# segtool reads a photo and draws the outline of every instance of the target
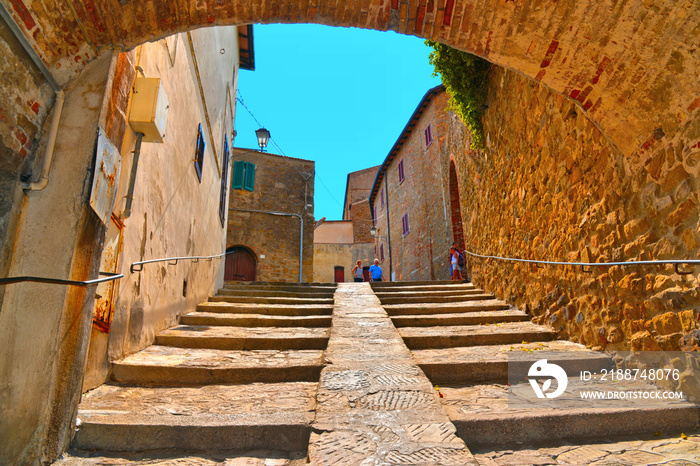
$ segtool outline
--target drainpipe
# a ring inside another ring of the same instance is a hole
[[[392,274],[392,258],[391,239],[390,228],[389,205],[388,181],[388,177],[385,177],[386,208],[387,228],[388,254],[389,252],[389,281],[393,281]]]
[[[136,135],[135,147],[133,153],[129,187],[126,197],[126,204],[121,216],[123,218],[129,218],[131,214],[131,208],[133,199],[133,195],[139,160],[142,140],[144,134],[139,132]]]
[[[49,180],[48,177],[51,166],[54,151],[58,128],[65,99],[65,94],[42,60],[27,39],[4,4],[0,1],[0,15],[35,65],[37,67],[56,94],[54,113],[49,133],[49,138],[46,150],[41,174],[39,178],[36,182],[23,183],[23,189],[32,190],[43,190],[47,185]]]
[[[258,213],[274,215],[283,216],[292,216],[297,217],[300,221],[300,237],[299,260],[299,283],[302,283],[303,252],[303,245],[304,235],[303,237],[304,228],[303,217],[298,214],[269,211],[251,210],[245,209],[229,208],[229,210],[243,212]]]

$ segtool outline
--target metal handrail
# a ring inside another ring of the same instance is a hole
[[[195,263],[199,262],[199,260],[205,260],[210,261],[216,258],[219,258],[223,256],[232,253],[230,252],[225,252],[217,255],[207,256],[194,256],[176,257],[157,259],[135,262],[130,265],[130,272],[132,273],[139,272],[143,270],[143,265],[145,264],[161,262],[168,262],[169,265],[176,265],[178,261],[185,260],[191,260]]]
[[[533,260],[487,255],[483,255],[464,250],[463,252],[472,256],[481,258],[502,260],[507,261],[551,265],[562,265],[581,266],[584,272],[589,272],[584,267],[599,267],[646,265],[656,265],[673,264],[676,272],[680,275],[684,275],[691,274],[691,271],[682,271],[677,267],[682,264],[696,265],[700,265],[700,260],[678,260],[676,259],[662,260],[628,261],[624,262],[598,262],[594,263],[586,262],[569,262],[549,261]]]
[[[92,280],[80,281],[31,276],[22,276],[16,277],[0,278],[0,285],[5,285],[23,282],[34,282],[65,285],[84,286],[88,286],[123,278],[123,274],[104,272],[99,272],[99,275],[105,275],[107,278],[94,279]]]

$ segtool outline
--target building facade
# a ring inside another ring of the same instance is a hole
[[[232,153],[233,169],[231,189],[229,196],[229,212],[226,242],[227,251],[225,280],[256,281],[313,282],[313,257],[314,211],[313,204],[315,163],[311,161],[266,153],[256,150],[233,148]]]
[[[392,281],[405,281],[449,279],[449,246],[456,241],[460,243],[461,221],[453,221],[454,213],[460,214],[459,201],[451,198],[450,189],[451,173],[454,169],[446,143],[451,114],[448,109],[448,96],[443,86],[437,86],[427,92],[412,115],[378,171],[369,196],[369,203],[374,224],[377,230],[376,253],[386,277],[390,277]]]
[[[39,177],[42,166],[30,167],[36,184],[25,186],[23,202],[13,204],[16,236],[3,250],[7,276],[34,276],[82,281],[98,278],[98,272],[124,274],[118,280],[86,287],[24,282],[4,288],[0,313],[0,342],[7,356],[0,359],[4,395],[0,400],[0,464],[34,464],[50,462],[68,445],[81,391],[102,384],[109,376],[110,362],[150,345],[158,332],[172,325],[223,284],[224,263],[221,257],[206,261],[181,260],[134,264],[171,257],[218,256],[226,247],[226,191],[229,184],[229,148],[232,143],[237,75],[245,53],[238,38],[249,35],[249,27],[204,28],[142,45],[127,53],[113,53],[91,63],[62,95],[63,105],[56,105],[49,120],[57,119],[55,144],[50,133],[42,138],[42,146],[53,147],[49,178]],[[137,115],[143,101],[159,110],[144,121]]]

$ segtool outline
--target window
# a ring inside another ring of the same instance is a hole
[[[234,164],[232,182],[232,189],[244,189],[250,191],[254,191],[255,170],[255,166],[253,163],[241,161],[236,161]]]
[[[384,209],[385,201],[384,191],[380,191],[380,208]]]
[[[198,127],[198,132],[196,144],[196,148],[194,162],[195,170],[199,180],[201,182],[202,178],[203,164],[205,148],[205,141],[203,135],[201,122]]]
[[[379,257],[382,262],[384,261],[384,248],[382,243],[380,246],[380,252]]]
[[[403,182],[404,178],[405,178],[404,167],[404,163],[403,159],[399,162],[398,167],[398,169],[399,183]]]
[[[376,223],[377,217],[377,207],[378,206],[374,205],[374,219]]]
[[[402,218],[402,230],[403,236],[405,236],[409,233],[409,229],[408,214],[404,214]]]
[[[225,226],[227,192],[228,170],[230,155],[229,151],[228,138],[226,135],[224,138],[223,162],[222,167],[222,173],[221,182],[219,211],[220,219],[222,226]]]
[[[433,139],[431,129],[431,125],[428,125],[424,132],[425,136],[425,146],[427,147],[432,143]]]

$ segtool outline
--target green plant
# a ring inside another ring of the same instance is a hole
[[[443,84],[450,95],[450,106],[472,132],[472,148],[477,149],[486,147],[481,118],[486,107],[488,72],[490,68],[489,62],[471,54],[460,51],[438,42],[427,40],[424,42],[433,49],[429,56],[429,62],[434,68],[433,76],[440,75]]]

